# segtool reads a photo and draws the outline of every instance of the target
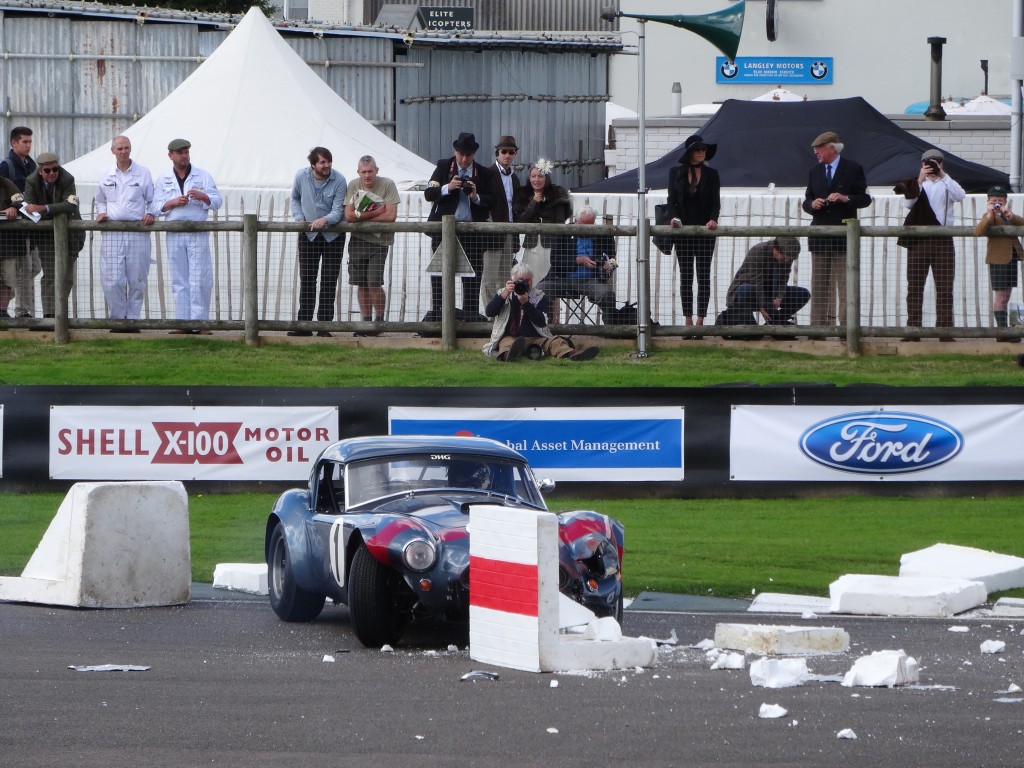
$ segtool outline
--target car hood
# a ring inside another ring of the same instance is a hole
[[[374,513],[383,515],[392,514],[413,517],[431,526],[447,529],[466,529],[469,521],[469,506],[473,504],[501,504],[503,500],[489,495],[462,491],[411,495],[388,500],[375,507]]]

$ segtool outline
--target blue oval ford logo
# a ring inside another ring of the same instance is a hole
[[[820,422],[805,430],[800,440],[801,450],[811,459],[819,464],[843,471],[866,474],[898,474],[918,471],[937,466],[949,461],[962,450],[964,442],[962,434],[951,426],[931,417],[911,413],[875,411],[843,415]]]

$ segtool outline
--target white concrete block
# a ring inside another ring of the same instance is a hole
[[[989,593],[1024,587],[1024,558],[968,547],[939,543],[927,548],[902,555],[901,559],[900,576],[932,578],[954,578],[982,582]]]
[[[95,482],[75,484],[68,493],[20,577],[0,578],[0,600],[95,608],[122,608],[182,604],[190,599],[191,569],[187,497],[183,485],[176,481],[153,482]]]
[[[470,657],[477,661],[534,672],[624,668],[653,665],[656,653],[652,640],[613,637],[607,626],[593,620],[593,613],[566,612],[566,620],[574,625],[582,614],[588,629],[580,634],[561,634],[563,596],[558,590],[558,519],[549,513],[495,506],[473,506],[470,513]]]
[[[830,599],[812,596],[771,593],[766,592],[756,596],[748,608],[748,612],[775,613],[788,613],[803,614],[807,612],[818,614],[827,614],[830,610]]]
[[[993,615],[1001,616],[1024,617],[1024,599],[1004,597],[997,600],[992,611]]]
[[[714,642],[717,648],[764,654],[791,655],[824,654],[845,652],[849,647],[849,635],[839,627],[823,627],[780,626],[726,623],[716,625]]]
[[[760,658],[752,662],[749,671],[751,682],[755,686],[771,688],[783,688],[800,686],[809,679],[810,675],[805,658],[779,659]]]
[[[830,584],[831,612],[838,613],[869,615],[939,617],[948,617],[981,605],[987,598],[985,586],[980,582],[957,579],[898,577],[873,575],[847,574]]]
[[[857,659],[852,667],[846,674],[841,684],[845,687],[863,686],[872,687],[890,687],[918,682],[919,676],[918,664],[914,658],[909,656],[902,649],[878,651]]]
[[[268,595],[268,566],[264,563],[251,564],[247,563],[222,563],[215,566],[213,581],[214,588],[236,591],[252,594],[263,595]]]

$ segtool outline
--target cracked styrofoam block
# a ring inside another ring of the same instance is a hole
[[[810,675],[805,658],[781,659],[760,658],[751,663],[749,671],[751,682],[755,686],[771,688],[783,688],[800,686],[809,679]]]
[[[214,588],[243,592],[249,594],[268,595],[268,568],[266,563],[253,564],[249,563],[220,563],[215,566],[213,581]]]
[[[1016,598],[1004,597],[998,599],[995,603],[992,611],[993,615],[1000,616],[1024,617],[1024,598]]]
[[[938,578],[954,578],[982,582],[989,593],[1024,587],[1024,558],[968,547],[939,543],[927,548],[901,555],[900,576]]]
[[[830,602],[828,598],[800,595],[764,592],[756,596],[748,608],[747,612],[780,613],[786,613],[803,614],[809,612],[820,614],[829,612]]]
[[[882,576],[878,575],[846,574],[830,584],[831,611],[835,613],[869,615],[948,617],[978,606],[985,602],[988,594],[983,583],[958,579]]]
[[[840,653],[849,649],[849,634],[840,628],[829,627],[785,626],[725,623],[716,625],[715,644],[718,648],[752,652],[762,654],[794,655]]]
[[[918,664],[915,658],[909,656],[902,650],[883,650],[858,658],[844,677],[841,684],[845,687],[863,686],[870,687],[890,687],[918,682],[919,676]]]

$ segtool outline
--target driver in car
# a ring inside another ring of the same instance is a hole
[[[491,476],[490,468],[485,464],[478,462],[459,460],[453,460],[449,466],[448,473],[448,479],[450,487],[481,489],[489,489]]]

